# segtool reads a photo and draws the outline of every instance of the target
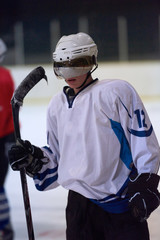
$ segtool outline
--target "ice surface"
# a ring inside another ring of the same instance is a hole
[[[65,240],[65,209],[67,198],[67,191],[60,187],[56,189],[44,192],[40,192],[35,189],[33,182],[31,178],[27,177],[30,200],[33,222],[35,237],[36,240]],[[41,146],[46,145],[46,115],[47,105],[45,104],[33,105],[35,104],[25,104],[21,109],[20,113],[21,129],[21,135],[22,139],[27,139],[36,145]],[[19,172],[14,172],[10,169],[7,179],[6,184],[6,188],[10,204],[12,221],[15,232],[15,240],[26,240],[28,239],[26,222],[23,201],[20,178]],[[160,143],[160,102],[146,102],[145,105],[148,112],[151,120],[158,139]],[[159,221],[160,213],[160,208],[158,208],[151,216],[149,220],[149,225],[151,236],[151,240],[158,240],[160,235]]]

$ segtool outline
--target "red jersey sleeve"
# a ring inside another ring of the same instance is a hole
[[[14,132],[14,127],[12,113],[11,103],[11,99],[13,95],[14,89],[14,81],[10,73],[10,71],[2,67],[0,67],[0,137],[3,137],[13,132]]]

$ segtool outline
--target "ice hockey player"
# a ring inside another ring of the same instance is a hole
[[[27,174],[33,177],[36,188],[41,191],[52,189],[60,185],[69,190],[68,201],[66,209],[66,240],[149,240],[149,233],[147,219],[150,215],[160,204],[160,195],[157,189],[159,181],[158,174],[160,159],[159,145],[147,112],[140,98],[134,88],[126,81],[117,79],[113,80],[100,80],[92,78],[93,72],[97,67],[97,46],[93,40],[88,34],[82,33],[68,35],[63,37],[58,41],[54,54],[53,52],[54,70],[57,77],[65,79],[68,86],[64,87],[62,92],[53,97],[49,105],[47,115],[47,132],[48,146],[41,148],[34,146],[28,141],[19,140],[19,145],[13,145],[9,153],[10,162],[13,170],[18,170],[25,166]]]
[[[10,219],[9,203],[7,197],[4,186],[6,178],[8,171],[8,151],[11,146],[14,142],[14,128],[12,114],[11,104],[10,104],[14,89],[14,82],[9,70],[1,66],[0,67],[0,92],[1,90],[0,97],[0,240],[12,240],[13,238],[13,232]],[[7,49],[6,45],[2,39],[0,39],[0,62],[2,62],[5,56]]]

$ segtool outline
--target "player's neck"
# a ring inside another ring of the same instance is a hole
[[[75,94],[76,94],[80,91],[91,82],[93,81],[93,79],[91,75],[90,75],[84,85],[83,84],[82,82],[82,86],[77,88],[73,88]]]

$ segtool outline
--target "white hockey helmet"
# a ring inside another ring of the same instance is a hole
[[[2,62],[4,58],[7,51],[7,49],[6,45],[2,39],[0,39],[0,62]]]
[[[62,78],[66,79],[74,77],[83,75],[91,71],[94,65],[97,65],[97,55],[98,51],[97,46],[93,40],[88,34],[81,32],[79,33],[61,37],[56,46],[55,52],[53,52],[54,70],[56,76]]]

